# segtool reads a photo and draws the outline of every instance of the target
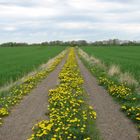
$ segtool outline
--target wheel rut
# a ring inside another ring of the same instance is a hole
[[[58,81],[58,75],[66,60],[66,56],[55,69],[55,70],[50,73],[47,77],[47,78],[42,81],[43,82],[39,83],[37,87],[31,91],[31,93],[23,98],[23,99],[18,106],[17,104],[11,111],[10,115],[4,118],[4,123],[0,128],[0,140],[25,140],[30,137],[30,136],[32,133],[32,127],[38,122],[44,119],[48,119],[46,115],[44,114],[47,112],[48,98],[48,93],[49,89],[53,88],[57,85]]]
[[[134,125],[120,110],[120,105],[113,101],[112,97],[111,97],[103,87],[99,86],[97,81],[96,79],[83,64],[77,55],[77,59],[81,72],[81,73],[84,79],[84,87],[86,91],[89,95],[90,105],[93,106],[97,113],[97,121],[96,119],[97,127],[101,133],[101,137],[105,140],[138,140],[138,132]]]

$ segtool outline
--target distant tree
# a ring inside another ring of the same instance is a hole
[[[2,47],[17,47],[28,46],[28,44],[26,43],[22,43],[10,42],[6,42],[8,43],[4,43],[0,45]]]

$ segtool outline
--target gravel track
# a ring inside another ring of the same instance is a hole
[[[29,95],[25,96],[21,103],[13,108],[9,116],[4,119],[4,123],[0,128],[0,140],[25,140],[30,137],[30,136],[32,133],[32,127],[33,127],[35,123],[44,119],[47,119],[47,116],[44,114],[47,112],[48,98],[48,90],[56,86],[58,82],[58,75],[60,71],[66,60],[66,56],[56,68],[55,70],[48,75],[46,79],[45,79],[40,83],[38,85],[35,89],[33,89]]]

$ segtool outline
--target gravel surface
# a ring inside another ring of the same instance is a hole
[[[138,132],[134,125],[120,110],[120,105],[116,103],[103,87],[99,86],[97,81],[83,64],[79,58],[77,56],[78,63],[81,70],[81,73],[85,81],[84,82],[84,87],[86,91],[89,95],[90,105],[92,105],[96,111],[97,113],[97,127],[99,130],[101,134],[101,137],[105,140],[138,140]]]
[[[0,129],[0,140],[25,140],[30,137],[30,136],[32,133],[32,127],[33,127],[35,123],[44,119],[47,119],[47,116],[44,114],[47,112],[48,98],[48,90],[56,86],[58,82],[58,75],[60,71],[66,60],[66,56],[62,61],[56,68],[53,72],[50,73],[46,79],[45,79],[34,89],[32,91],[29,95],[25,96],[21,103],[13,108],[9,116],[4,119],[4,123]]]

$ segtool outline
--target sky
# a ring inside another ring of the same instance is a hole
[[[31,43],[55,40],[61,40],[65,41],[74,40],[85,40],[89,41],[104,40],[112,38],[117,38],[123,40],[140,40],[140,0],[0,0],[0,43],[13,41],[16,42],[27,42]]]

